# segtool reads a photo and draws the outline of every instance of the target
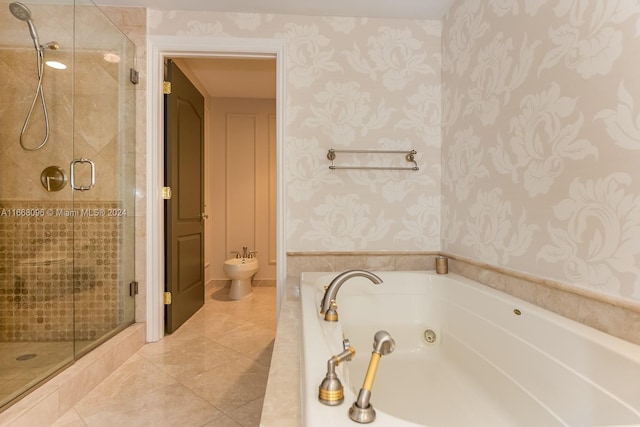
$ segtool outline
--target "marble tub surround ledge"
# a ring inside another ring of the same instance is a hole
[[[291,276],[287,278],[277,326],[277,331],[272,356],[261,417],[260,426],[267,427],[298,427],[302,425],[302,415],[300,399],[301,387],[301,332],[300,325],[301,317],[299,276]]]
[[[435,259],[440,252],[427,251],[423,252],[317,252],[312,253],[306,252],[287,252],[287,276],[299,278],[300,273],[314,271],[340,272],[350,269],[363,269],[375,271],[408,271],[431,270],[435,269]]]
[[[512,295],[560,315],[611,335],[636,344],[640,344],[640,304],[611,295],[599,293],[591,290],[498,267],[479,262],[443,252],[440,254],[449,258],[449,271]]]

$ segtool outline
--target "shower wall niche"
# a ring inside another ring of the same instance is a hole
[[[0,0],[0,75],[5,89],[0,100],[0,411],[53,374],[131,323],[134,318],[134,300],[129,287],[134,280],[135,85],[131,81],[135,49],[133,43],[90,1],[77,1],[64,4],[21,3],[30,13],[31,21],[16,18],[10,9],[10,2]],[[47,114],[37,98],[24,133],[25,120],[37,93],[40,74]],[[60,69],[43,66],[39,75],[38,54],[45,61],[54,61],[67,67]],[[35,151],[25,150],[20,143],[21,131],[25,147],[37,147],[44,138],[48,119],[49,135],[43,147]],[[41,54],[35,45],[42,46]]]

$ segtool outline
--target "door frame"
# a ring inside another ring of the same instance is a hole
[[[159,341],[164,335],[164,314],[163,295],[165,282],[164,271],[164,201],[161,196],[164,179],[164,142],[163,131],[164,127],[162,82],[164,78],[164,58],[269,58],[276,59],[276,245],[276,313],[280,311],[286,278],[286,258],[284,224],[285,202],[284,157],[284,80],[285,67],[284,60],[285,43],[280,39],[227,38],[202,36],[147,36],[147,79],[146,92],[147,96],[146,183],[147,206],[146,211],[146,342]]]

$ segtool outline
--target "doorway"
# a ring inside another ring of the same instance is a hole
[[[208,284],[213,280],[227,280],[222,264],[237,253],[241,256],[244,248],[258,261],[259,267],[253,283],[275,282],[276,268],[275,217],[276,193],[275,128],[276,64],[273,58],[181,58],[174,61],[189,74],[191,79],[205,96],[206,125],[205,134],[205,202],[206,219],[205,277]]]
[[[240,58],[271,59],[276,61],[276,105],[275,128],[276,200],[275,204],[276,220],[275,232],[276,284],[276,310],[279,311],[286,274],[285,261],[283,222],[284,202],[284,189],[283,168],[284,164],[283,141],[283,87],[284,75],[283,52],[283,40],[250,39],[226,40],[204,37],[162,37],[149,37],[148,43],[149,63],[147,88],[149,112],[147,147],[147,191],[149,202],[147,220],[147,251],[149,258],[147,265],[147,282],[151,285],[147,291],[147,341],[156,341],[162,338],[164,327],[162,294],[164,283],[164,255],[161,243],[164,236],[162,229],[164,222],[161,192],[163,169],[162,131],[163,123],[162,94],[154,88],[161,87],[163,72],[163,63],[166,58]]]

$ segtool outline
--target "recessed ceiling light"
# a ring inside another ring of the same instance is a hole
[[[56,61],[46,61],[45,64],[50,67],[56,69],[63,70],[67,68],[68,67],[64,64],[60,62]]]
[[[120,57],[118,54],[109,52],[103,55],[104,60],[110,63],[119,63],[120,61]]]

